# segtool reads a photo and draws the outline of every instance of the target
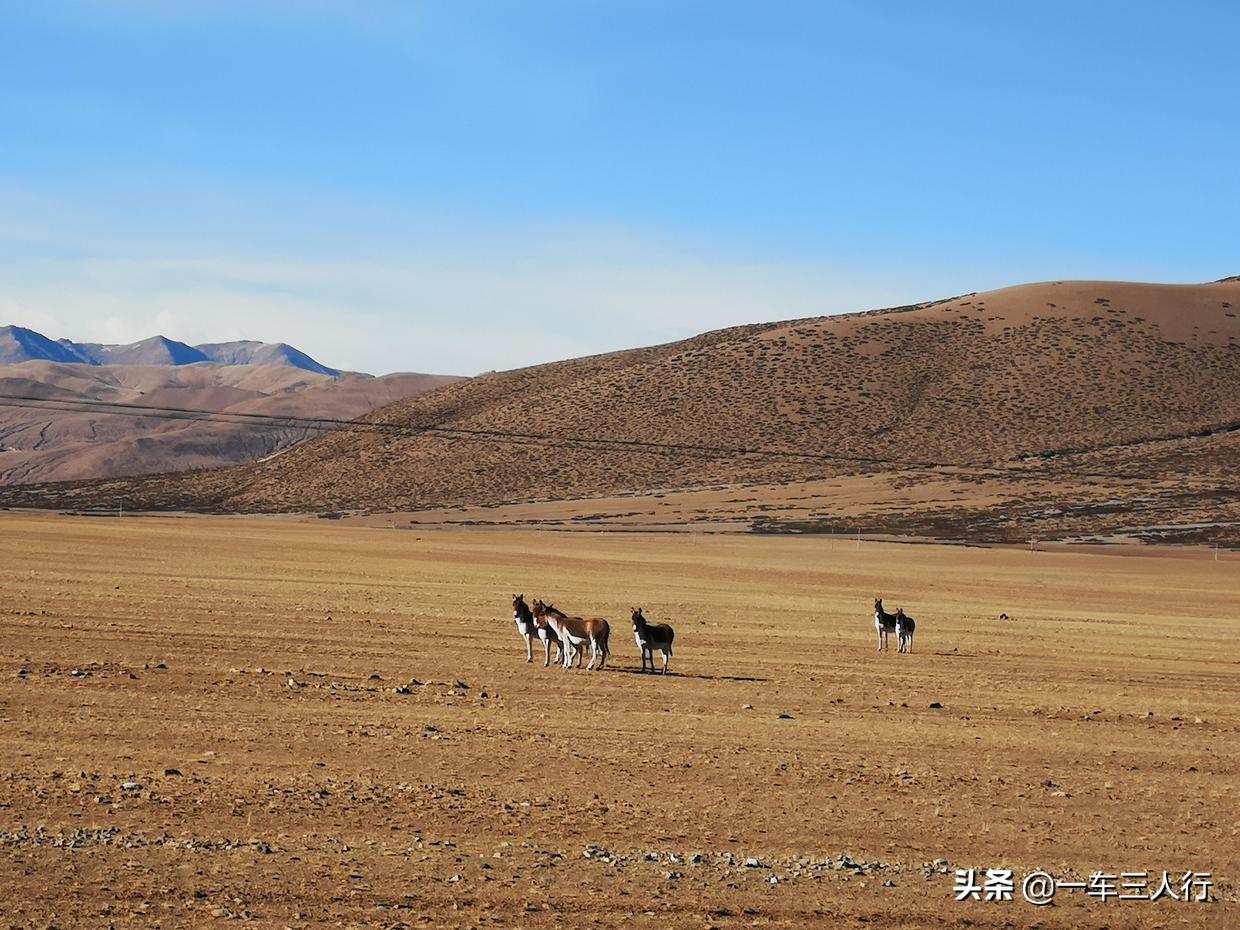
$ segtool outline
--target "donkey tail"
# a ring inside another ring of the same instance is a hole
[[[604,657],[609,657],[609,644],[610,626],[605,621],[599,639],[601,651]]]
[[[669,628],[668,636],[667,649],[668,656],[673,656],[673,646],[675,634],[673,629]]]

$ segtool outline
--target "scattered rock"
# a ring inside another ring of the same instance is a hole
[[[929,709],[942,709],[943,705],[940,702],[937,701],[929,703]]]
[[[794,719],[793,715],[785,713],[781,713],[778,717],[778,719],[785,720],[789,720]]]
[[[168,767],[170,768],[165,768],[163,774],[166,776],[174,776],[178,777],[182,776],[182,772],[178,769],[173,767]]]

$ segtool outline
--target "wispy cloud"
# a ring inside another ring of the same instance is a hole
[[[0,309],[6,321],[30,325],[54,337],[125,343],[158,333],[190,343],[248,338],[292,343],[333,366],[376,372],[415,370],[467,374],[670,340],[737,323],[834,313],[942,296],[959,286],[952,274],[916,269],[842,267],[826,262],[757,261],[740,257],[718,243],[679,241],[664,234],[616,227],[565,224],[520,228],[476,220],[426,226],[375,211],[368,222],[333,212],[334,234],[301,230],[305,215],[274,219],[270,203],[250,216],[200,213],[191,223],[170,216],[165,234],[136,233],[110,209],[35,202],[11,192],[6,203],[27,208],[3,212],[0,235],[8,259],[0,259]],[[942,288],[926,292],[927,280],[939,280]]]

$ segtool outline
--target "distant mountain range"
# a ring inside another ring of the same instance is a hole
[[[156,336],[128,345],[80,343],[65,339],[53,340],[31,329],[13,325],[0,327],[0,364],[16,364],[33,361],[96,365],[189,365],[203,363],[227,365],[281,365],[330,376],[341,374],[338,370],[325,366],[301,351],[284,343],[267,343],[249,340],[192,346],[163,336]]]

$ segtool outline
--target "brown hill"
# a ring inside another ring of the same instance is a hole
[[[1240,423],[1240,282],[1182,286],[1097,282],[1056,282],[1016,287],[906,308],[735,328],[675,343],[488,375],[391,405],[371,418],[394,427],[435,427],[435,432],[340,432],[313,439],[266,463],[123,488],[152,506],[258,511],[341,510],[393,511],[526,500],[587,498],[614,493],[757,484],[773,486],[836,476],[952,468],[971,472],[991,492],[1016,469],[1027,477],[1034,466],[1063,469],[1070,458],[1102,479],[1132,452],[1089,452],[1226,430]],[[12,502],[81,503],[110,491],[47,488]],[[1224,465],[1235,444],[1215,439],[1193,461]],[[1140,468],[1121,482],[1131,498],[1141,482]],[[1192,450],[1159,461],[1185,461]],[[994,507],[990,492],[972,496]],[[970,493],[949,507],[967,507]]]
[[[0,395],[30,396],[74,402],[81,399],[225,412],[351,418],[455,380],[449,377],[403,374],[378,378],[351,374],[334,377],[284,365],[221,366],[117,365],[102,366],[33,361],[0,367]],[[0,397],[0,484],[110,477],[220,466],[254,461],[316,434],[313,430],[280,426],[177,420],[132,416],[100,410],[80,411],[7,405]]]

